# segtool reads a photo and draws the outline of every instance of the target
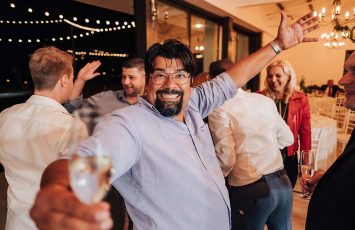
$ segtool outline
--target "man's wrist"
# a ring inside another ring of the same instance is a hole
[[[269,44],[275,53],[277,54],[281,53],[283,49],[282,48],[280,44],[277,39],[274,40],[269,43]]]

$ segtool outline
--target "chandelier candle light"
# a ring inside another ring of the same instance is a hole
[[[353,42],[355,42],[355,28],[354,24],[355,20],[355,6],[353,9],[352,16],[350,16],[350,12],[348,11],[345,12],[344,16],[340,16],[341,10],[341,0],[334,0],[333,5],[331,17],[328,21],[326,18],[326,12],[327,10],[324,6],[318,14],[315,10],[314,16],[318,16],[320,20],[321,25],[326,25],[333,24],[333,31],[329,33],[323,33],[320,38],[325,41],[324,46],[329,47],[338,48],[336,47],[341,47],[345,45],[345,39],[349,39]]]

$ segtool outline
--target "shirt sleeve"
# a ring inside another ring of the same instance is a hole
[[[210,81],[203,83],[194,89],[193,90],[190,97],[190,102],[191,106],[198,110],[202,117],[203,118],[207,117],[214,109],[220,106],[227,100],[231,98],[236,94],[238,89],[234,82],[228,74],[224,72],[215,78]]]
[[[235,142],[230,124],[230,120],[228,114],[224,112],[224,110],[218,107],[215,111],[210,114],[208,118],[209,122],[209,127],[214,141],[216,154],[220,164],[223,173],[225,177],[228,175],[233,168],[236,161]]]
[[[113,181],[131,169],[136,163],[138,161],[141,150],[141,146],[138,137],[138,133],[131,121],[122,116],[116,114],[108,117],[100,121],[98,125],[95,127],[93,135],[81,143],[78,148],[79,155],[92,156],[99,153],[109,157],[112,159],[113,171],[112,179]]]
[[[80,96],[74,99],[72,99],[68,101],[63,105],[65,108],[69,113],[73,113],[75,109],[77,109],[81,107],[83,103],[83,97],[81,94]]]

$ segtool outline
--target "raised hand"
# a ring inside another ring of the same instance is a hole
[[[94,61],[88,63],[83,67],[82,67],[78,73],[77,79],[75,80],[74,85],[70,98],[72,100],[74,100],[78,98],[82,92],[83,89],[86,82],[87,81],[96,77],[100,75],[100,73],[95,71],[100,67],[101,63],[100,61]]]
[[[278,30],[278,34],[275,40],[281,47],[284,50],[288,49],[294,46],[303,42],[313,42],[318,41],[318,38],[304,37],[309,33],[319,27],[319,21],[318,17],[314,17],[312,11],[299,19],[291,25],[287,25],[287,17],[285,12],[281,12],[281,21]]]
[[[94,72],[100,67],[101,63],[101,62],[97,60],[97,61],[90,62],[85,65],[85,66],[81,68],[78,74],[77,78],[84,81],[87,81],[96,77],[97,76],[101,75],[100,74],[99,72]]]

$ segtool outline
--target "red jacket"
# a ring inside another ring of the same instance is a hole
[[[294,144],[288,147],[287,146],[287,150],[288,156],[292,156],[297,152],[298,148],[298,135],[300,139],[300,150],[311,150],[311,130],[310,113],[310,109],[308,100],[307,96],[303,93],[296,91],[294,91],[288,102],[288,110],[287,123],[291,130],[294,136]],[[265,91],[257,92],[265,95]]]

